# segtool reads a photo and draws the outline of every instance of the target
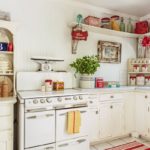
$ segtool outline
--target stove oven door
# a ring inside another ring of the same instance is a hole
[[[57,110],[56,113],[56,130],[57,128],[56,133],[56,141],[69,140],[67,139],[75,138],[88,135],[88,127],[89,123],[88,116],[89,118],[88,113],[88,108],[86,107],[82,107],[78,108],[74,108],[61,110]],[[71,111],[80,111],[81,117],[81,122],[80,131],[79,133],[69,134],[67,132],[67,116],[68,112],[70,112]]]
[[[48,144],[55,142],[55,112],[54,110],[51,110],[47,111],[39,112],[25,113],[25,148],[31,148],[37,146]]]

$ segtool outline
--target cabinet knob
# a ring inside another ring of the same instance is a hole
[[[149,96],[145,95],[145,99],[149,98],[147,97]]]
[[[113,94],[112,96],[111,94],[110,98],[114,98]]]
[[[110,108],[113,109],[113,106],[111,104]]]

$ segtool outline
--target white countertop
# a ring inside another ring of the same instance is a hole
[[[0,104],[15,104],[17,102],[16,97],[5,97],[7,98],[3,97],[5,98],[0,98]]]
[[[88,92],[74,89],[65,89],[67,90],[59,91],[46,92],[36,91],[19,91],[18,94],[20,97],[20,98],[25,99],[40,97],[47,97],[62,96],[72,95],[83,94],[88,94],[86,93]]]
[[[150,93],[150,87],[134,87],[126,86],[122,86],[118,88],[103,88],[95,89],[97,88],[93,89],[79,89],[81,88],[74,89],[68,89],[61,91],[44,92],[38,91],[39,90],[35,91],[19,91],[18,94],[20,97],[20,98],[25,99],[41,97],[50,97],[61,96],[65,96],[81,94],[91,94],[104,93],[121,92],[128,92],[137,91],[135,90],[140,91],[147,91],[145,92],[149,91]]]

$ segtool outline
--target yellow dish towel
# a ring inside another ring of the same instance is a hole
[[[75,112],[71,111],[67,113],[67,133],[69,134],[73,134],[74,124],[74,113]]]
[[[80,111],[76,111],[73,113],[75,113],[75,117],[74,121],[75,119],[74,124],[74,133],[80,133],[81,120],[81,116]]]
[[[80,133],[81,120],[81,116],[80,111],[71,111],[67,113],[67,133],[69,134]]]

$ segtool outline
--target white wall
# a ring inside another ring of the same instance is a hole
[[[19,26],[16,38],[16,63],[17,71],[29,71],[37,69],[37,65],[29,59],[31,56],[44,55],[57,57],[62,58],[66,61],[63,63],[59,63],[55,65],[55,69],[68,69],[68,65],[75,59],[78,57],[81,57],[85,55],[90,55],[97,54],[97,44],[98,40],[106,40],[111,41],[118,42],[122,43],[122,60],[121,64],[101,64],[100,68],[95,75],[99,76],[103,76],[105,80],[120,80],[124,84],[126,83],[127,65],[127,59],[131,58],[136,56],[136,40],[132,39],[122,38],[103,35],[99,34],[89,33],[89,37],[87,42],[81,42],[79,43],[77,55],[71,55],[71,38],[70,34],[71,30],[68,26],[70,22],[75,21],[76,15],[80,13],[84,15],[84,17],[88,15],[94,15],[100,17],[104,15],[101,11],[92,7],[87,6],[74,2],[69,2],[66,0],[5,0],[1,0],[1,10],[11,11],[12,19],[13,20],[19,23]]]

